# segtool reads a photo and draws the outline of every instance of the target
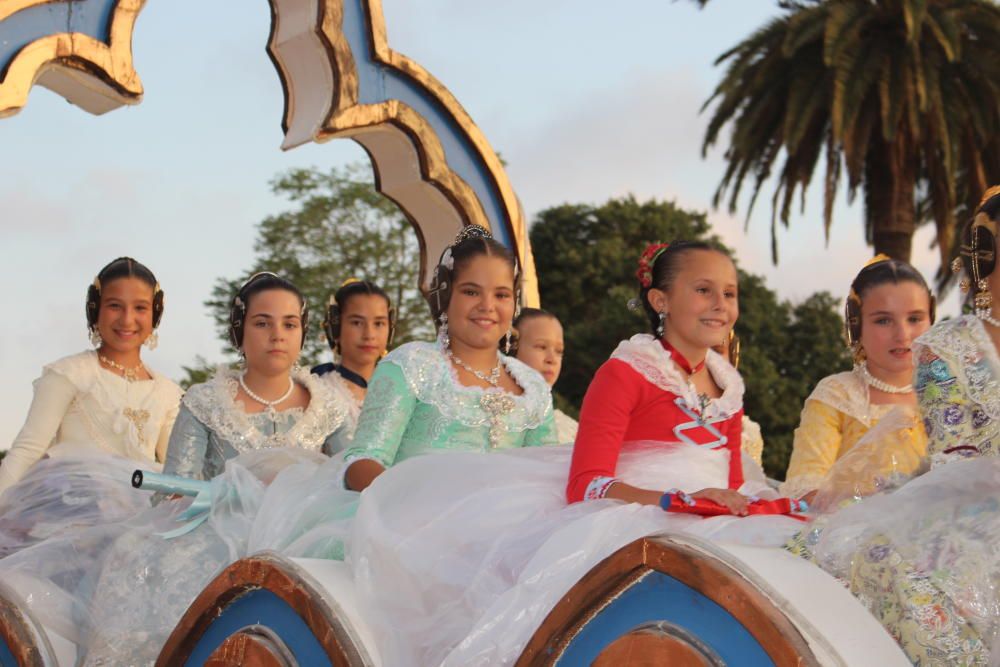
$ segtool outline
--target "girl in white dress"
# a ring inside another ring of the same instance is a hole
[[[151,270],[133,259],[122,256],[104,267],[87,289],[86,314],[90,337],[95,349],[66,357],[45,366],[42,375],[34,383],[34,397],[25,422],[0,467],[0,557],[69,528],[119,520],[146,506],[128,484],[131,471],[139,464],[152,469],[162,465],[181,394],[178,385],[146,366],[141,359],[141,347],[155,348],[164,304],[164,294]]]

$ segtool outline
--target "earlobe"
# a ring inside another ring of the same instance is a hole
[[[667,295],[661,290],[654,288],[649,290],[647,297],[649,303],[656,312],[660,312],[665,314],[669,312],[669,307]]]

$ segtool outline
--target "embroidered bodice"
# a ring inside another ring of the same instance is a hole
[[[293,408],[277,412],[273,421],[266,411],[252,414],[246,412],[241,402],[237,401],[238,372],[221,366],[211,380],[191,387],[183,397],[180,410],[171,436],[164,469],[165,473],[200,479],[211,479],[222,471],[227,460],[247,451],[271,448],[294,447],[327,453],[337,444],[337,431],[345,425],[348,410],[342,398],[332,391],[328,383],[305,371],[294,374],[293,378],[310,392],[310,402],[306,408]]]
[[[800,418],[800,423],[794,434],[793,447],[785,482],[781,488],[783,494],[797,498],[819,488],[836,462],[856,446],[861,439],[893,409],[900,406],[893,404],[871,404],[869,388],[858,370],[852,370],[828,376],[820,381],[805,402]],[[901,434],[908,440],[900,451],[907,451],[906,460],[899,472],[911,473],[925,454],[926,438],[921,428],[916,428]]]
[[[178,409],[182,389],[174,382],[148,369],[152,380],[129,382],[122,377],[101,367],[96,351],[87,351],[58,360],[44,367],[42,375],[34,383],[34,396],[26,421],[0,467],[0,492],[18,481],[32,464],[44,456],[52,445],[70,445],[59,448],[58,452],[71,452],[73,444],[88,444],[140,462],[155,462],[157,450],[163,451]]]
[[[329,444],[327,455],[332,455],[345,450],[351,446],[360,416],[363,400],[358,398],[350,388],[351,383],[347,380],[335,369],[317,376],[326,384],[337,400],[343,407],[345,412],[344,421],[334,434],[334,438]]]
[[[550,389],[540,374],[514,358],[501,356],[503,365],[523,391],[519,397],[498,389],[462,386],[453,367],[437,343],[413,342],[396,348],[379,363],[370,382],[352,447],[347,450],[346,460],[372,459],[387,467],[412,456],[435,450],[485,451],[516,447],[555,444],[556,438]]]
[[[916,340],[914,352],[918,362],[915,385],[928,439],[927,452],[934,466],[953,458],[974,455],[997,456],[1000,452],[1000,357],[982,322],[974,316],[968,315],[938,323]]]
[[[657,339],[647,334],[639,334],[620,344],[611,357],[596,373],[584,399],[567,490],[569,502],[602,497],[615,480],[615,470],[622,445],[627,442],[644,441],[679,442],[728,451],[730,456],[730,488],[737,488],[742,484],[741,435],[743,382],[737,371],[722,357],[709,349],[705,364],[722,393],[717,399],[701,396]]]

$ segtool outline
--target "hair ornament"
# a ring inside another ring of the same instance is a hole
[[[888,261],[892,261],[892,258],[884,253],[879,253],[866,262],[861,269],[863,270],[873,265],[884,262]]]
[[[639,299],[634,297],[627,301],[626,305],[629,310],[633,312],[641,312],[642,305]]]
[[[449,271],[454,269],[454,259],[451,250],[451,246],[447,247],[442,255],[440,262],[440,265],[448,269]]]
[[[362,282],[362,280],[356,277],[349,277],[341,283],[340,287],[342,288],[347,286],[351,284]]]
[[[986,190],[983,195],[979,204],[979,207],[981,207],[989,200],[995,196],[1000,195],[1000,185],[994,185]]]
[[[471,224],[462,228],[462,229],[456,236],[452,244],[451,245],[453,246],[469,239],[480,238],[492,239],[493,237],[488,229],[476,224]]]
[[[669,243],[649,243],[641,255],[638,262],[638,269],[635,275],[643,288],[649,288],[652,284],[652,270],[656,260],[670,245]]]

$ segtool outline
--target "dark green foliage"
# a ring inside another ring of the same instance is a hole
[[[330,354],[321,326],[329,296],[349,277],[373,280],[389,293],[399,314],[394,345],[432,335],[433,329],[428,307],[417,287],[420,262],[417,236],[396,205],[372,188],[368,171],[356,165],[344,169],[334,169],[327,173],[312,169],[295,169],[279,176],[271,183],[274,193],[289,199],[294,206],[291,210],[267,218],[258,225],[254,262],[241,277],[218,279],[207,305],[216,321],[221,339],[227,342],[229,307],[233,294],[247,277],[257,271],[273,271],[295,283],[305,295],[310,309],[309,334],[301,361],[304,366],[326,360]],[[193,369],[187,369],[190,380],[201,375],[206,365],[202,359]]]
[[[829,233],[833,203],[842,176],[846,176],[848,200],[863,192],[865,235],[876,251],[909,261],[913,233],[920,223],[933,221],[942,260],[939,282],[948,279],[947,261],[955,253],[955,228],[966,220],[984,190],[1000,178],[1000,6],[993,0],[805,0],[780,3],[782,13],[718,58],[728,69],[706,105],[714,107],[705,137],[704,149],[728,138],[725,157],[728,164],[716,194],[716,203],[726,200],[734,212],[743,186],[751,190],[747,216],[767,180],[773,177],[772,250],[777,258],[775,225],[788,225],[797,192],[803,200],[818,166],[823,169],[824,229]]]
[[[641,202],[631,197],[611,200],[601,206],[565,205],[541,211],[530,232],[536,260],[543,305],[561,319],[565,330],[567,352],[562,374],[556,388],[556,405],[571,406],[568,412],[576,412],[594,372],[608,357],[620,340],[649,329],[645,318],[627,308],[626,303],[637,294],[636,261],[646,243],[659,240],[703,240],[720,245],[703,214],[686,211],[669,202],[651,201]],[[796,306],[780,299],[764,283],[762,278],[740,271],[740,317],[736,329],[743,344],[741,371],[747,384],[746,413],[761,424],[765,439],[765,469],[771,476],[783,477],[802,403],[817,381],[826,375],[849,368],[850,360],[840,334],[842,324],[837,301],[827,293],[816,294]]]

